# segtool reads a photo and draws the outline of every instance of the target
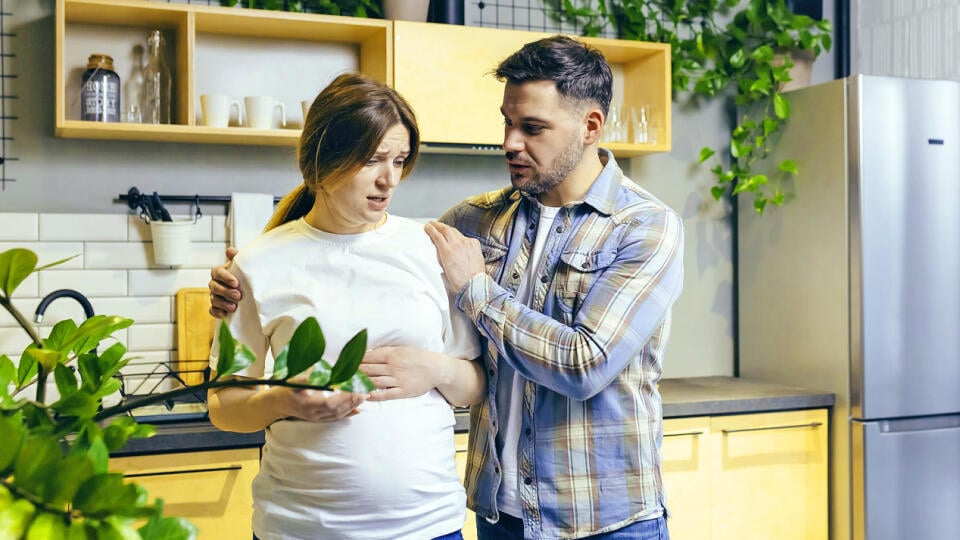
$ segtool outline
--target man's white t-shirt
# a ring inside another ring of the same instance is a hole
[[[260,539],[429,539],[461,529],[465,516],[465,495],[456,470],[453,439],[454,411],[435,389],[416,398],[363,403],[357,415],[333,422],[278,421],[267,428],[260,472],[253,483],[255,532]],[[418,222],[390,215],[384,224],[371,232],[347,235],[329,234],[311,227],[302,219],[281,225],[248,244],[236,258],[232,270],[240,279],[243,299],[227,323],[235,339],[251,347],[258,361],[237,375],[268,378],[272,372],[272,357],[286,345],[297,326],[310,316],[317,318],[327,343],[323,358],[333,365],[342,347],[361,329],[367,329],[367,348],[401,344],[462,358],[476,358],[480,352],[477,334],[471,321],[450,303],[434,246]],[[217,341],[213,342],[211,366],[216,366]]]

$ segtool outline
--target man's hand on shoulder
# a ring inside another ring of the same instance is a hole
[[[425,230],[434,243],[447,282],[453,291],[461,291],[471,277],[485,272],[485,262],[479,241],[473,238],[469,238],[460,233],[456,228],[435,221],[425,224]]]

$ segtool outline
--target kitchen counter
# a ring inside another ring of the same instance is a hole
[[[663,413],[665,418],[751,413],[829,407],[834,404],[834,395],[830,393],[783,385],[732,377],[707,377],[665,379],[660,382],[660,389],[663,400]],[[131,439],[122,451],[112,454],[117,457],[124,456],[160,453],[227,449],[260,446],[264,441],[263,432],[244,434],[223,432],[214,427],[207,421],[193,421],[163,424],[157,424],[157,435],[148,439]],[[456,423],[455,430],[460,432],[466,431],[469,422],[467,410],[458,409],[455,413]]]

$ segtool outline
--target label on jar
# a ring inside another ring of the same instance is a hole
[[[111,71],[99,69],[93,71],[89,75],[85,73],[84,80],[81,91],[81,120],[108,122],[120,122],[120,86],[119,77]]]

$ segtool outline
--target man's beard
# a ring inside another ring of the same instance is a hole
[[[583,155],[584,149],[578,137],[574,137],[566,149],[555,157],[547,169],[535,173],[529,180],[521,181],[520,177],[511,176],[512,185],[517,189],[534,196],[538,196],[551,190],[564,180],[569,173],[580,163]]]

